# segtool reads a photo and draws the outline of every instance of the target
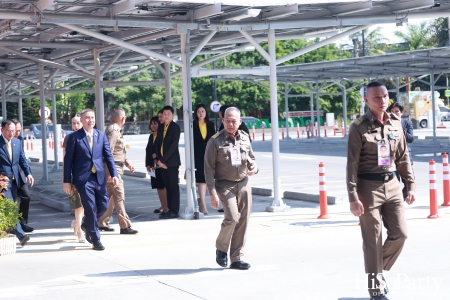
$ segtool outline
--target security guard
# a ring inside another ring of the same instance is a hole
[[[350,203],[350,210],[354,215],[359,217],[363,241],[365,268],[368,278],[368,289],[372,299],[386,299],[387,285],[383,275],[383,270],[390,270],[401,252],[407,236],[407,230],[405,218],[405,207],[403,199],[401,186],[395,174],[397,164],[399,173],[406,183],[408,191],[406,202],[411,205],[415,200],[415,183],[406,143],[400,119],[394,114],[386,112],[389,99],[388,91],[382,82],[374,81],[367,85],[365,101],[369,108],[368,112],[357,120],[351,125],[348,138],[347,161],[347,186]],[[387,232],[387,239],[382,244],[382,220]],[[387,148],[388,156],[382,157],[381,148]]]
[[[108,139],[118,174],[119,183],[115,188],[112,182],[107,182],[107,191],[110,198],[108,209],[98,221],[99,230],[106,231],[114,231],[114,228],[108,226],[114,209],[115,207],[118,218],[118,222],[120,227],[120,234],[135,234],[139,232],[131,228],[131,222],[125,210],[124,204],[125,200],[124,189],[122,177],[123,173],[123,167],[126,166],[133,174],[134,168],[126,158],[126,152],[123,139],[122,128],[124,126],[126,118],[125,111],[120,108],[114,110],[111,118],[112,122],[106,129],[105,133]],[[109,178],[110,175],[108,170],[105,166],[106,177]]]
[[[240,260],[243,255],[243,248],[245,243],[248,220],[251,212],[252,200],[251,188],[248,177],[256,174],[258,170],[249,137],[246,133],[238,129],[241,123],[240,112],[236,107],[230,107],[225,111],[224,124],[225,128],[214,135],[208,142],[205,153],[205,176],[210,194],[211,208],[218,209],[220,198],[224,211],[224,219],[221,226],[221,230],[216,242],[216,263],[225,268],[228,264],[227,252],[230,248],[230,268],[244,270],[251,268],[249,264]]]

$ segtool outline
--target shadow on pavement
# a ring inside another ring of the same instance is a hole
[[[211,271],[222,271],[227,269],[225,268],[201,268],[197,269],[165,269],[143,270],[123,271],[117,272],[113,272],[93,274],[88,274],[84,276],[89,277],[107,277],[128,276],[135,276],[139,275],[148,276],[173,275],[184,275],[197,273]]]

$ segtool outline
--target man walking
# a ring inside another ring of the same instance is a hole
[[[108,197],[106,189],[106,176],[104,166],[105,163],[112,177],[113,186],[118,186],[118,176],[110,149],[108,141],[104,133],[94,128],[95,124],[95,112],[91,109],[86,109],[82,111],[80,119],[84,129],[76,131],[69,135],[66,146],[66,152],[64,159],[63,188],[66,193],[70,194],[72,188],[71,183],[73,182],[80,196],[84,208],[85,218],[81,227],[85,233],[87,241],[93,244],[93,250],[104,250],[104,247],[100,241],[100,235],[98,230],[97,219],[107,210],[108,202]]]
[[[105,131],[110,147],[118,175],[118,185],[114,186],[112,182],[107,182],[107,191],[110,199],[107,211],[102,215],[98,221],[99,230],[104,231],[114,231],[114,228],[110,227],[109,224],[114,208],[116,209],[120,230],[120,234],[135,234],[139,232],[131,228],[131,222],[125,210],[125,198],[124,187],[122,178],[124,165],[131,171],[129,172],[134,173],[134,168],[126,158],[126,151],[123,139],[123,129],[126,119],[125,111],[120,108],[114,110],[111,117],[112,123],[107,127]],[[105,164],[105,169],[106,177],[110,178],[110,174]]]
[[[15,124],[10,120],[6,120],[1,122],[1,130],[2,136],[0,139],[0,174],[8,177],[9,179],[8,191],[5,192],[5,196],[9,198],[14,202],[17,196],[17,191],[22,185],[20,180],[19,167],[23,170],[26,179],[33,187],[34,180],[27,162],[25,156],[21,143],[18,139],[14,138],[15,132]],[[20,241],[21,245],[23,246],[30,240],[29,236],[25,234],[19,221],[16,225],[16,229],[12,231]]]
[[[354,215],[359,217],[363,243],[365,270],[368,278],[368,290],[372,300],[388,299],[386,295],[388,291],[386,282],[382,270],[390,270],[401,253],[407,234],[405,215],[405,207],[400,185],[395,173],[397,164],[400,176],[405,180],[408,192],[405,201],[411,205],[415,200],[415,184],[405,138],[399,117],[394,114],[386,112],[389,97],[388,92],[383,83],[376,81],[367,84],[365,101],[369,108],[368,112],[353,123],[349,131],[347,151],[347,186],[350,203],[350,210]],[[381,164],[378,159],[383,145],[388,150],[388,154]],[[382,222],[387,230],[387,238],[382,245]]]
[[[28,233],[33,231],[34,229],[28,225],[29,208],[30,204],[31,196],[24,172],[19,165],[19,174],[20,188],[18,185],[17,192],[17,198],[20,199],[19,212],[21,215],[21,226],[24,232]],[[20,120],[15,119],[10,120],[15,124],[15,133],[14,137],[18,139],[21,143],[22,150],[24,150],[24,141],[21,135],[22,128]]]
[[[167,219],[178,218],[180,203],[180,197],[178,179],[181,162],[179,151],[180,127],[173,121],[174,111],[171,106],[166,106],[162,109],[163,113],[164,124],[163,124],[158,127],[157,137],[155,143],[157,166],[161,167],[161,173],[167,194],[167,205],[170,210],[165,213],[161,213],[159,217],[161,219]]]
[[[208,142],[205,153],[205,176],[210,194],[211,208],[218,209],[220,199],[224,210],[224,217],[219,235],[216,241],[216,263],[225,268],[228,264],[227,254],[230,249],[230,268],[243,270],[250,269],[250,264],[242,261],[243,249],[245,244],[247,227],[252,205],[252,199],[251,188],[248,177],[256,174],[258,170],[248,134],[238,129],[241,124],[240,111],[234,107],[230,107],[225,111],[223,122],[225,130],[220,131],[214,135]]]

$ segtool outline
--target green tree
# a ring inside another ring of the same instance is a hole
[[[401,39],[406,42],[408,46],[408,50],[416,50],[428,48],[432,46],[430,41],[431,35],[430,28],[425,21],[417,25],[415,24],[406,24],[407,30],[407,34],[400,31],[395,31],[394,34]]]
[[[449,45],[449,35],[448,18],[446,17],[443,17],[435,19],[430,23],[430,27],[431,35],[430,42],[437,47],[443,47]]]

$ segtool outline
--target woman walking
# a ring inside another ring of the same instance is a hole
[[[74,210],[75,218],[70,227],[74,230],[74,234],[78,239],[80,243],[84,243],[85,241],[84,235],[81,229],[81,225],[84,214],[84,209],[81,203],[80,197],[74,185],[72,185],[72,189],[69,195],[69,199],[70,207]],[[71,120],[72,128],[74,132],[82,128],[82,124],[80,120],[80,114],[75,114]],[[66,146],[69,134],[64,138],[63,147],[63,154],[66,155]]]
[[[206,215],[208,214],[207,208],[205,204],[205,200],[207,188],[206,183],[204,172],[204,159],[205,151],[207,143],[211,137],[215,134],[215,130],[214,123],[209,120],[206,109],[205,105],[200,103],[195,108],[193,127],[194,147],[195,168],[196,168],[195,174],[196,180],[198,184],[199,198],[199,210]]]

